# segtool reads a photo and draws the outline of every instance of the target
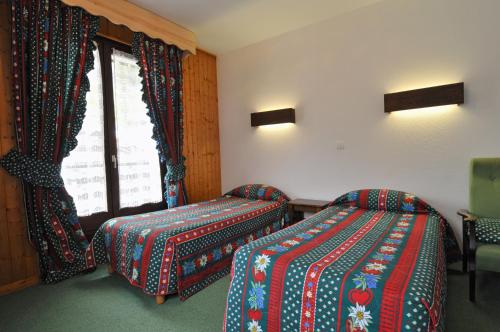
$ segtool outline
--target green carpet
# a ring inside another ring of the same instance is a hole
[[[108,275],[104,267],[100,267],[96,272],[71,279],[56,285],[32,287],[17,293],[0,297],[0,331],[138,331],[221,331],[227,290],[229,283],[229,277],[224,278],[183,302],[175,296],[168,297],[164,305],[156,305],[153,297],[145,296],[140,289],[130,286],[125,279],[116,275]],[[451,269],[448,274],[448,298],[446,324],[448,331],[499,331],[496,319],[500,314],[500,274],[478,273],[478,291],[476,305],[467,301],[467,276]]]

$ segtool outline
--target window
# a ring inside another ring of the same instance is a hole
[[[82,128],[77,137],[78,145],[63,162],[62,175],[67,190],[73,197],[82,225],[88,236],[92,235],[103,221],[117,216],[145,212],[165,208],[162,197],[163,188],[162,177],[164,170],[160,165],[156,144],[152,137],[153,127],[147,114],[147,108],[142,99],[142,84],[137,63],[131,52],[129,47],[103,38],[97,38],[98,47],[94,53],[94,68],[89,74],[90,90],[87,94],[87,109]]]
[[[120,207],[132,207],[152,202],[162,202],[162,191],[159,159],[155,141],[151,138],[153,127],[147,114],[146,106],[142,99],[142,83],[139,74],[139,68],[134,57],[130,54],[113,48],[111,56],[113,84],[113,95],[115,114],[115,122],[118,168],[119,172],[120,202]]]
[[[89,216],[96,213],[108,211],[105,160],[105,138],[103,96],[103,92],[100,61],[99,60],[99,52],[97,49],[94,53],[95,60],[94,69],[89,73],[88,77],[91,84],[91,88],[86,97],[87,107],[84,121],[81,130],[77,136],[78,144],[68,157],[63,160],[62,171],[62,176],[64,180],[67,191],[72,195],[76,205],[79,216]]]

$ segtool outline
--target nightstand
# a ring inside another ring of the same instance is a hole
[[[288,209],[290,221],[288,225],[292,225],[304,219],[304,212],[316,213],[326,208],[331,202],[329,201],[318,200],[302,199],[295,199],[288,202]]]

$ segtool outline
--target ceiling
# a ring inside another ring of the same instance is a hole
[[[312,24],[374,3],[381,0],[128,0],[131,2],[151,11],[193,31],[197,37],[199,48],[219,55]]]

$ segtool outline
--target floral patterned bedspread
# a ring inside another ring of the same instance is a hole
[[[446,245],[447,223],[434,209],[414,195],[390,190],[360,190],[343,195],[328,208],[293,226],[247,245],[237,251],[233,260],[231,286],[228,294],[224,325],[224,331],[400,331],[404,330],[419,331],[444,330],[443,314],[446,295]]]
[[[142,288],[145,293],[153,295],[162,295],[178,293],[183,300],[229,273],[233,253],[239,247],[282,228],[288,198],[274,188],[260,185],[250,185],[237,188],[225,196],[209,201],[161,211],[111,219],[102,225],[94,237],[87,252],[87,266],[92,267],[104,263],[110,263],[114,271],[126,277],[132,285]]]

